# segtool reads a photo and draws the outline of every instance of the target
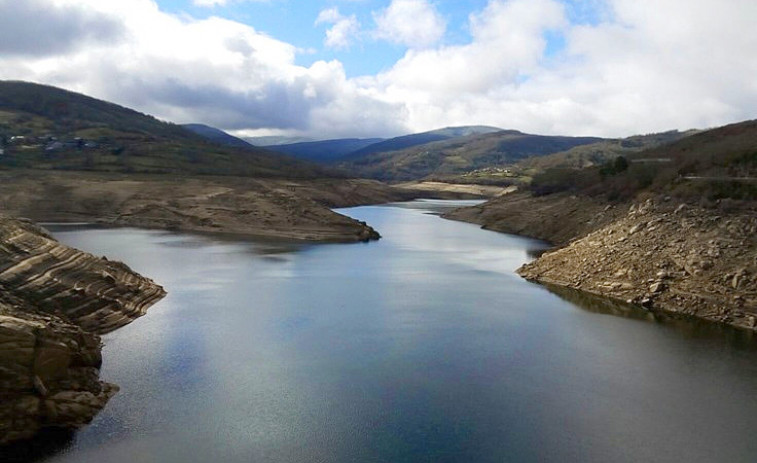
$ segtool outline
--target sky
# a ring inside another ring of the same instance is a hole
[[[240,136],[287,135],[319,139],[353,137],[387,137],[457,125],[487,125],[539,134],[584,135],[619,137],[676,129],[707,128],[757,117],[757,1],[751,0],[77,0],[0,0],[0,78],[50,84],[107,100],[177,123],[204,123]]]

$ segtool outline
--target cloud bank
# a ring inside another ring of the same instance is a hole
[[[462,124],[486,124],[538,133],[619,136],[677,128],[706,127],[757,117],[757,27],[757,3],[752,0],[594,0],[596,16],[576,7],[576,3],[553,0],[492,0],[468,19],[469,42],[455,45],[444,44],[445,19],[426,0],[393,0],[374,13],[377,38],[406,46],[407,52],[391,68],[376,75],[348,78],[340,61],[318,61],[309,66],[297,65],[298,50],[292,45],[263,34],[248,25],[215,16],[202,20],[164,13],[152,0],[0,0],[0,78],[28,80],[56,85],[112,101],[176,122],[202,122],[232,131],[271,131],[301,134],[322,138],[349,136],[384,136]],[[347,47],[358,28],[356,18],[327,10],[312,21],[331,25],[325,46]]]

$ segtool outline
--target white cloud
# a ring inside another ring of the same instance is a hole
[[[355,15],[352,15],[348,17],[344,16],[340,13],[337,7],[326,9],[321,11],[315,22],[316,25],[323,24],[333,24],[326,32],[325,45],[332,48],[337,48],[341,49],[349,47],[353,38],[359,33],[360,25]]]
[[[54,55],[34,53],[30,44],[17,41],[3,43],[4,51],[0,58],[0,78],[30,80],[59,86],[111,101],[179,123],[197,121],[228,129],[276,129],[298,131],[320,131],[329,136],[382,133],[389,134],[404,130],[400,122],[389,116],[402,109],[373,98],[366,98],[358,87],[348,80],[341,63],[319,61],[308,67],[295,65],[296,47],[258,32],[246,25],[216,17],[200,20],[163,13],[152,0],[56,0],[56,4],[71,6],[97,17],[118,18],[121,30],[116,41],[88,41],[86,47],[69,47]],[[48,18],[41,28],[56,29],[69,24],[70,15],[55,15]],[[361,113],[375,115],[370,124],[348,124],[350,116]],[[330,110],[346,113],[331,116]],[[5,7],[0,2],[0,18]],[[15,53],[17,47],[24,53]]]
[[[485,124],[539,133],[584,134],[617,136],[675,128],[706,127],[757,117],[757,27],[757,2],[747,0],[606,0],[601,15],[571,25],[574,5],[555,0],[490,0],[485,9],[469,17],[470,42],[459,45],[432,45],[441,35],[406,40],[412,47],[390,69],[375,76],[348,78],[340,61],[319,61],[307,67],[295,64],[299,49],[240,23],[216,17],[200,20],[163,13],[153,0],[0,0],[0,78],[29,80],[56,85],[102,98],[177,122],[203,122],[229,130],[259,130],[302,134],[318,138],[346,136],[383,136],[461,124]],[[324,12],[319,23],[335,25],[345,18],[338,10]],[[548,43],[549,34],[563,36],[564,48],[559,51]],[[32,14],[35,22],[17,20]]]
[[[433,5],[426,0],[392,0],[387,8],[374,14],[374,20],[377,27],[375,33],[376,38],[404,45],[411,48],[426,48],[438,43],[444,35],[446,30],[446,22]]]
[[[555,0],[491,0],[484,11],[471,17],[472,40],[469,44],[408,51],[390,70],[377,76],[372,83],[385,101],[405,103],[409,125],[414,131],[455,124],[481,123],[536,132],[618,136],[676,128],[707,127],[757,117],[757,86],[753,77],[757,74],[757,29],[751,26],[757,19],[757,3],[750,0],[719,2],[712,0],[607,0],[595,25],[569,23],[565,5]],[[550,30],[564,35],[566,50],[547,56],[546,34]]]

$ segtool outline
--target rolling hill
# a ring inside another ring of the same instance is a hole
[[[249,148],[253,145],[244,140],[233,136],[219,129],[203,124],[184,124],[181,126],[217,144],[242,148]]]
[[[626,200],[643,193],[664,193],[686,200],[716,201],[722,199],[757,200],[757,121],[745,121],[679,138],[675,141],[638,152],[630,152],[612,161],[579,169],[563,166],[548,168],[541,174],[534,177],[531,188],[536,195],[543,195],[566,191],[592,196],[603,196],[610,200]]]
[[[118,105],[54,87],[19,81],[0,81],[0,166],[43,169],[80,170],[112,172],[233,175],[307,178],[325,175],[324,171],[317,167],[255,147],[231,147],[217,144],[176,124],[169,123]]]
[[[383,141],[385,139],[379,138],[373,138],[365,139],[352,138],[348,139],[340,139],[305,142],[267,146],[268,149],[289,155],[293,157],[319,163],[328,163],[337,161],[354,152]]]
[[[485,167],[508,165],[531,156],[539,156],[562,151],[575,147],[600,142],[602,138],[588,137],[544,136],[527,134],[512,130],[501,130],[494,132],[478,133],[428,142],[407,148],[390,151],[372,152],[359,151],[347,157],[339,166],[356,175],[388,181],[414,180],[447,175],[456,175]],[[373,149],[376,145],[372,145],[365,149]],[[431,135],[438,138],[442,135]],[[390,140],[377,145],[386,144]]]
[[[396,151],[430,143],[440,141],[458,138],[472,135],[492,133],[502,131],[498,128],[485,126],[462,126],[460,127],[449,127],[426,132],[401,136],[382,141],[378,143],[372,144],[356,151],[347,156],[350,160],[361,158],[371,154]]]

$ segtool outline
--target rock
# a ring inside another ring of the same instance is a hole
[[[662,292],[666,287],[664,283],[660,282],[654,282],[649,288],[650,293],[656,294]]]
[[[569,247],[551,250],[528,265],[531,279],[557,285],[572,286],[585,291],[621,298],[648,309],[688,314],[708,320],[728,323],[742,328],[755,329],[750,317],[757,317],[757,280],[751,276],[757,272],[757,235],[745,233],[757,220],[749,211],[732,211],[727,215],[692,206],[678,207],[675,212],[681,215],[675,221],[669,218],[671,206],[656,208],[644,204],[630,209],[629,215],[620,217],[613,222],[582,237],[571,239]]]
[[[111,331],[144,314],[148,307],[165,295],[164,290],[153,282],[135,273],[123,264],[102,259],[62,245],[33,224],[0,216],[0,398],[0,445],[19,439],[32,437],[42,427],[76,428],[90,421],[118,388],[98,379],[101,362],[101,341],[98,334]]]
[[[632,235],[642,230],[646,227],[646,223],[642,222],[637,224],[633,225],[629,231],[629,235]]]

